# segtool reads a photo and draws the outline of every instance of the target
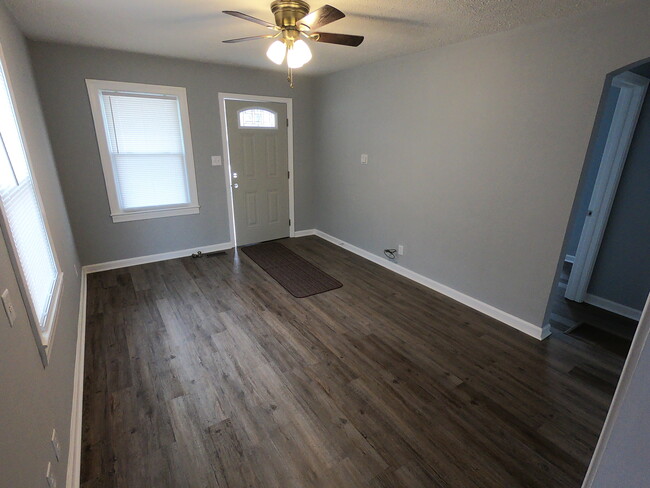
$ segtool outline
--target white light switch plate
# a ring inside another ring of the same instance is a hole
[[[212,166],[220,166],[222,165],[222,161],[221,156],[212,156]]]
[[[16,320],[16,313],[15,308],[11,300],[10,294],[8,289],[5,289],[1,296],[5,311],[8,318],[11,326],[13,326]]]
[[[368,155],[366,154],[362,154],[361,157],[361,164],[368,164]]]

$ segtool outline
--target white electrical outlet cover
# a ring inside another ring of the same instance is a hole
[[[212,165],[215,166],[220,166],[222,165],[222,161],[221,156],[212,156]]]
[[[404,253],[404,246],[402,245],[398,245],[398,255],[403,255]]]

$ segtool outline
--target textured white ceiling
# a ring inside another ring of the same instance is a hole
[[[263,27],[222,14],[221,10],[238,10],[269,21],[273,19],[269,8],[270,0],[4,0],[26,35],[32,39],[57,41],[213,62],[277,69],[264,55],[269,41],[254,41],[238,44],[223,44],[221,40],[269,33]],[[325,27],[323,31],[363,35],[367,38],[359,48],[353,48],[311,43],[314,59],[301,71],[314,74],[330,72],[400,54],[413,52],[509,29],[545,19],[566,16],[601,6],[622,3],[627,0],[329,0],[331,4],[347,14],[346,18]],[[323,4],[319,1],[311,4],[314,10]]]

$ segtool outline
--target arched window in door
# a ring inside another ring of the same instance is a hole
[[[249,108],[238,111],[238,118],[239,128],[254,128],[277,129],[277,114],[274,112],[264,108],[257,107],[253,108]]]

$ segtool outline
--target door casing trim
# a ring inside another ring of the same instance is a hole
[[[227,192],[230,234],[230,243],[233,248],[236,244],[236,231],[232,188],[230,156],[227,133],[226,107],[225,104],[227,100],[258,102],[284,103],[287,108],[288,125],[287,130],[288,162],[289,178],[288,177],[289,193],[289,216],[290,220],[289,231],[289,237],[295,237],[294,192],[294,151],[293,120],[292,99],[288,98],[256,95],[225,93],[220,92],[218,95],[221,126],[223,158],[224,160],[224,173]]]
[[[564,298],[578,302],[584,302],[598,256],[620,180],[634,135],[650,81],[646,78],[631,72],[625,72],[613,78],[611,86],[619,88],[620,92],[602,156],[599,164],[598,173],[589,203],[589,211],[594,213],[591,218],[586,218],[575,255],[574,263],[570,273]]]

